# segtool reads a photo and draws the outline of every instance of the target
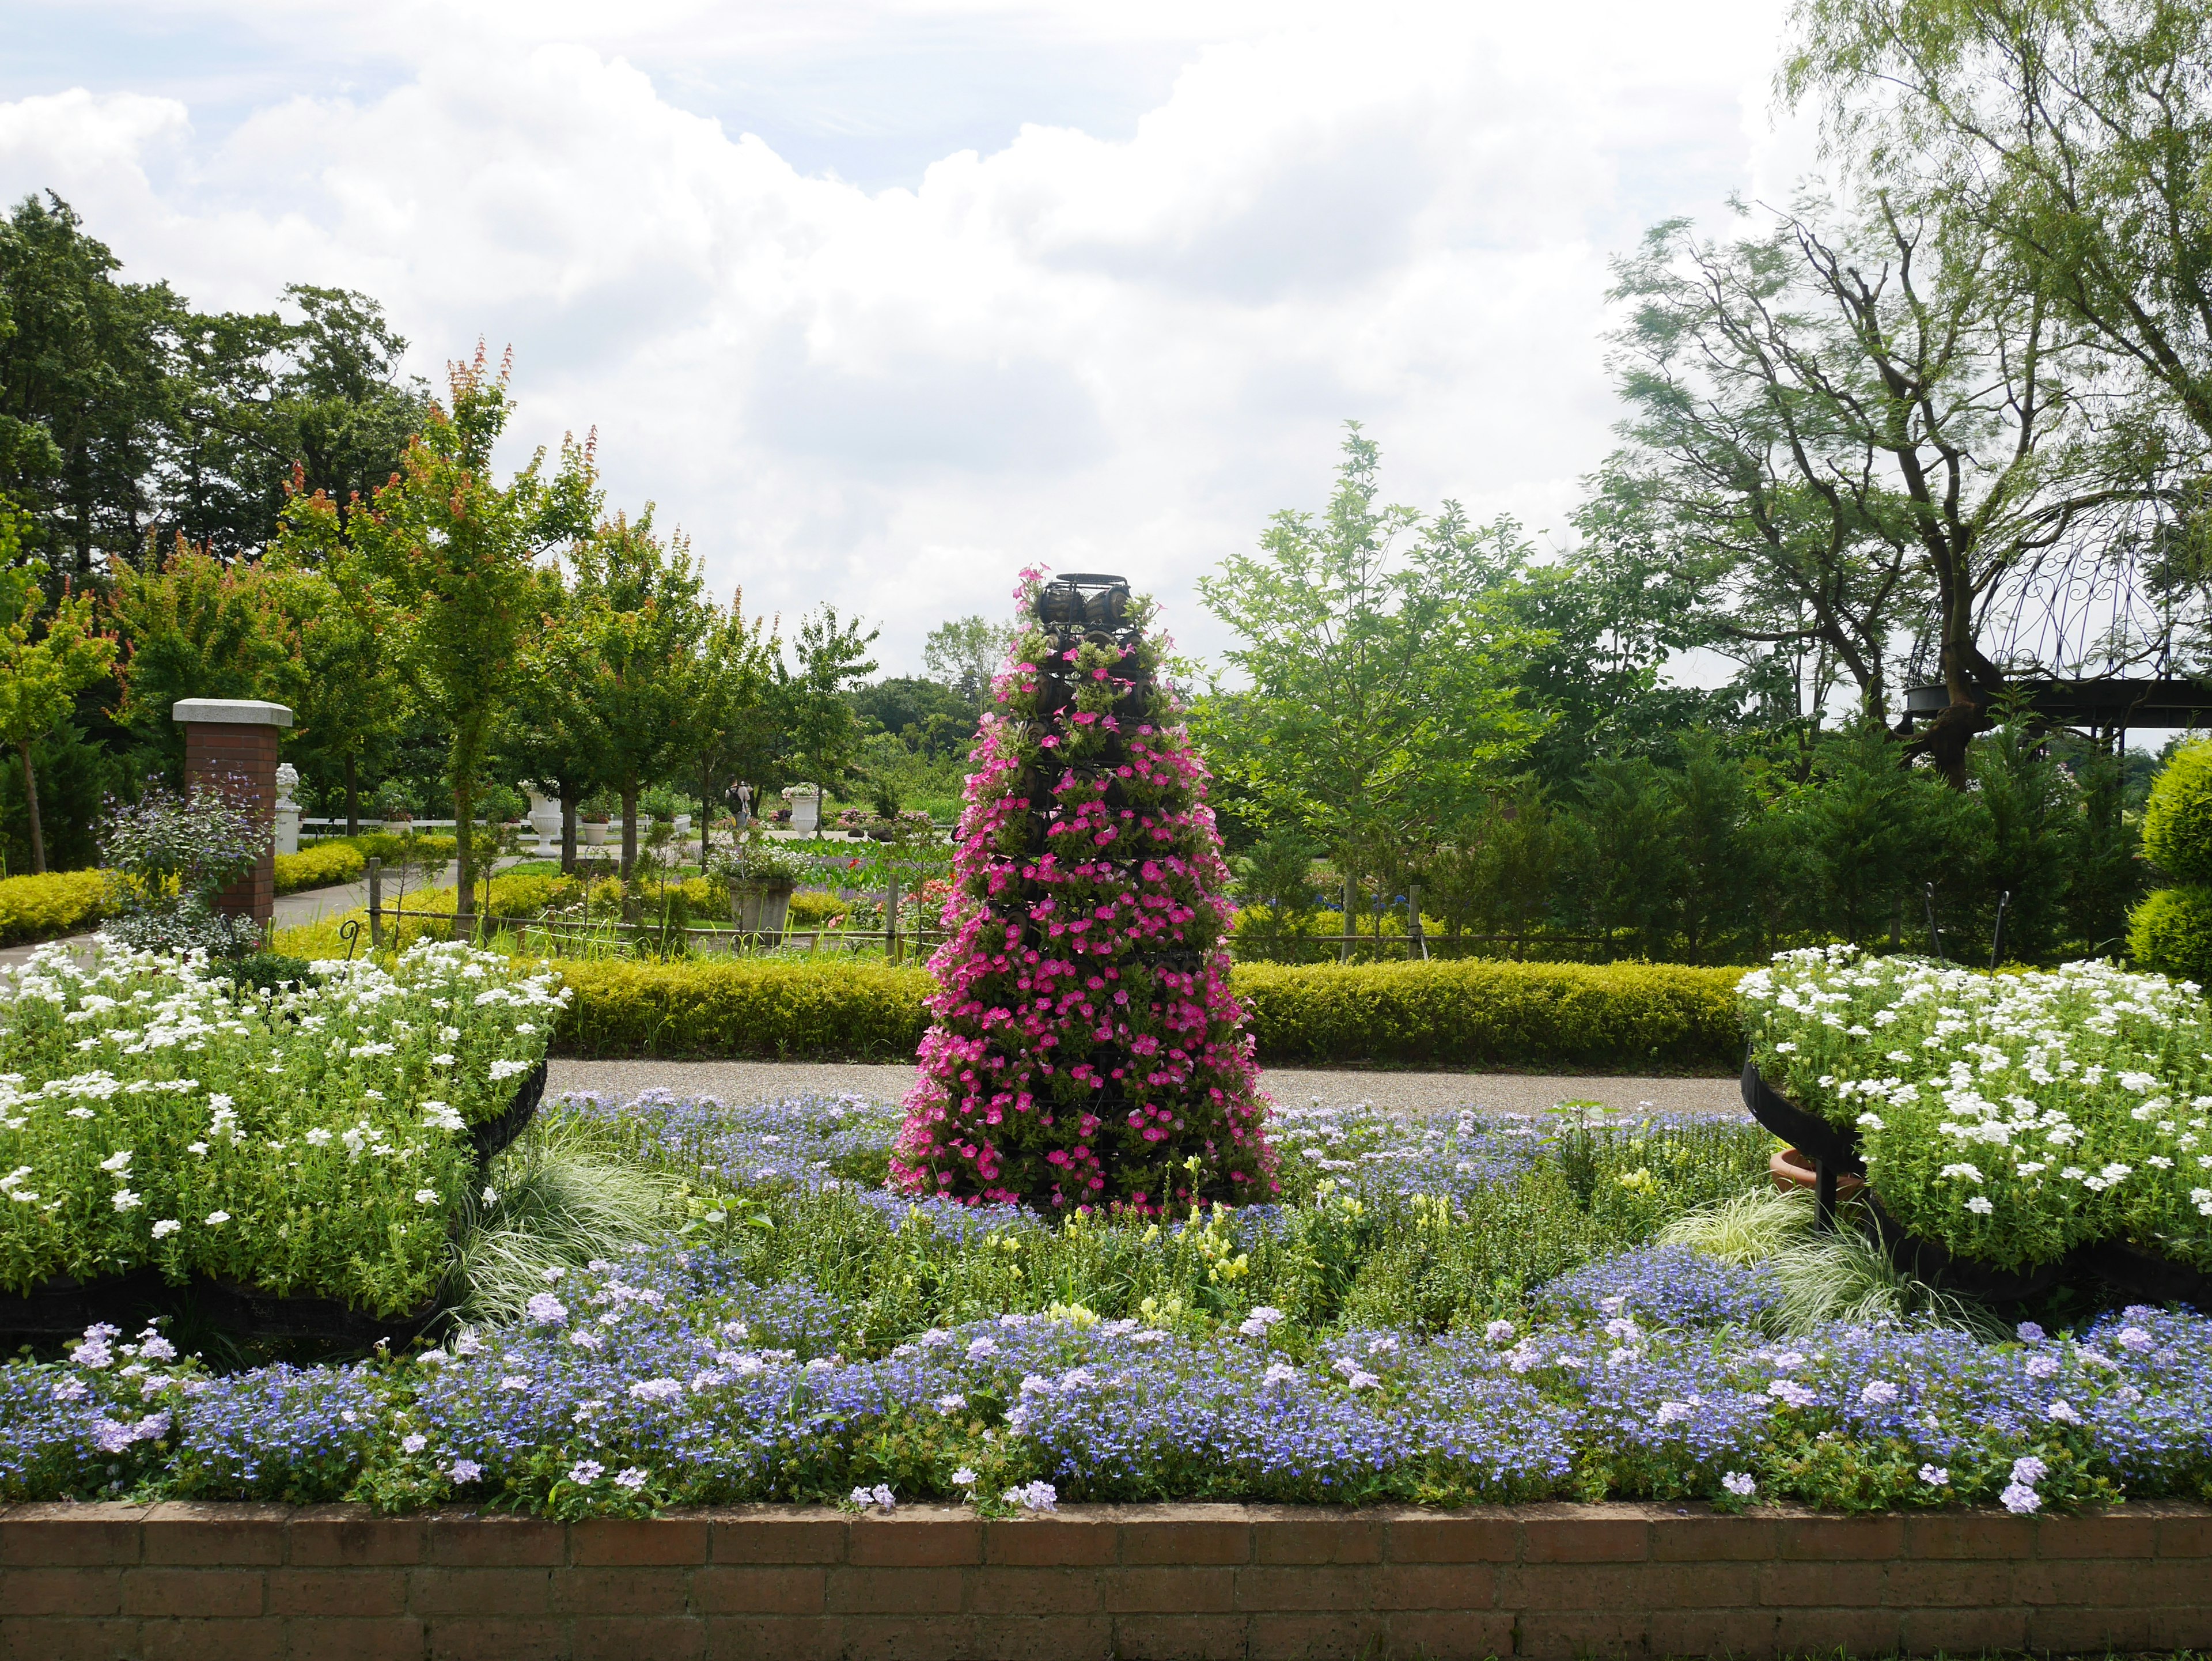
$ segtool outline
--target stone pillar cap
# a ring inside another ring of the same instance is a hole
[[[288,706],[264,701],[196,698],[177,701],[173,706],[173,720],[178,723],[196,722],[260,725],[289,727],[294,724],[294,713]]]

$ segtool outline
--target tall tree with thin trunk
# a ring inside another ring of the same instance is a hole
[[[384,601],[404,616],[394,643],[396,658],[416,697],[447,729],[459,865],[457,914],[472,919],[477,873],[472,833],[477,791],[498,715],[517,678],[530,635],[540,622],[536,566],[540,557],[591,536],[600,504],[589,445],[565,441],[559,465],[548,477],[543,449],[504,485],[494,475],[490,453],[511,412],[506,363],[493,374],[481,345],[472,362],[450,366],[450,406],[433,406],[397,478],[377,492],[372,505],[343,516],[324,492],[295,499],[289,506],[278,546],[290,557],[327,566],[351,551]]]
[[[20,516],[0,497],[0,739],[17,751],[23,778],[33,873],[45,873],[46,861],[32,745],[69,715],[76,692],[105,678],[112,664],[114,643],[96,633],[92,597],[64,593],[40,631],[40,615],[48,608],[34,569],[17,563]]]

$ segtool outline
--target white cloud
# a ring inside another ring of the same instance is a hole
[[[915,667],[926,629],[957,611],[1000,611],[1019,564],[1118,569],[1162,591],[1186,642],[1218,646],[1191,580],[1285,504],[1319,505],[1344,417],[1360,417],[1384,446],[1389,494],[1426,506],[1447,494],[1557,530],[1613,419],[1600,349],[1606,257],[1662,215],[1708,211],[1795,154],[1763,117],[1779,7],[1765,0],[1728,0],[1686,29],[1681,10],[1580,0],[1532,17],[1477,18],[1467,9],[1341,11],[1280,24],[1252,13],[1085,8],[1071,14],[887,8],[884,26],[1009,31],[1066,52],[1111,33],[1175,46],[1182,70],[1115,134],[1060,122],[1051,82],[1007,97],[1029,119],[996,148],[943,155],[900,186],[873,190],[797,169],[769,143],[708,113],[702,89],[772,72],[800,42],[816,66],[857,46],[868,13],[749,9],[735,27],[694,7],[643,7],[616,33],[593,12],[477,8],[451,28],[390,27],[345,50],[400,59],[380,92],[269,96],[215,131],[179,97],[60,88],[0,105],[0,190],[60,189],[138,276],[165,276],[200,305],[264,306],[287,280],[349,284],[382,298],[428,374],[482,336],[516,349],[517,450],[595,424],[612,497],[687,526],[718,585],[788,614],[824,598],[884,623],[886,664]]]

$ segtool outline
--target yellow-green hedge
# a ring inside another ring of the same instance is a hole
[[[575,995],[556,1030],[556,1053],[591,1057],[834,1057],[892,1061],[911,1059],[929,1020],[923,1003],[933,984],[925,969],[877,964],[817,964],[739,959],[719,962],[643,963],[617,960],[562,961],[557,966]]]
[[[1250,963],[1235,968],[1232,987],[1246,1007],[1261,1057],[1271,1064],[1376,1062],[1475,1066],[1583,1068],[1630,1072],[1656,1068],[1733,1070],[1741,1062],[1743,1042],[1734,989],[1744,970],[1659,964],[1546,964],[1469,960],[1451,962],[1298,966]]]
[[[1248,1007],[1262,1061],[1271,1064],[1375,1062],[1454,1066],[1557,1067],[1632,1072],[1653,1068],[1734,1070],[1742,1052],[1733,988],[1743,970],[1631,964],[1599,966],[1456,962],[1371,965],[1238,965],[1231,983]],[[925,1030],[930,978],[921,968],[864,962],[825,964],[768,960],[650,964],[612,960],[561,963],[561,971],[576,994],[556,1039],[560,1054],[584,1056],[908,1058]]]
[[[348,843],[335,842],[314,845],[291,855],[279,854],[275,856],[275,892],[283,894],[358,880],[364,872],[366,860],[360,850]]]
[[[106,874],[98,868],[0,879],[0,946],[41,941],[92,928],[100,922],[106,888]]]

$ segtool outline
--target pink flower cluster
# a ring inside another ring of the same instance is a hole
[[[944,921],[952,934],[931,964],[939,983],[891,1174],[905,1190],[1061,1210],[1126,1208],[1150,1214],[1202,1201],[1263,1201],[1279,1188],[1243,1012],[1228,989],[1226,872],[1205,791],[1206,777],[1168,691],[1155,683],[1161,648],[1146,635],[1146,605],[1118,634],[1051,634],[1033,624],[996,683],[969,783]],[[1023,597],[1034,600],[1038,578],[1024,571]]]

